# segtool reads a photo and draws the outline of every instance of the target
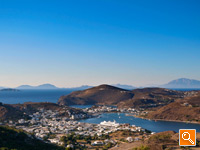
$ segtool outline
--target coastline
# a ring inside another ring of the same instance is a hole
[[[139,116],[133,115],[129,115],[137,118],[139,118],[148,120],[157,121],[164,121],[168,122],[166,121],[173,122],[178,122],[190,124],[200,124],[200,122],[191,121],[187,121],[173,120],[159,119],[152,119]]]

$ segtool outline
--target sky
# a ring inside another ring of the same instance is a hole
[[[23,84],[36,85],[47,83],[53,84],[59,87],[73,87],[83,85],[116,84],[117,83],[139,86],[158,84],[163,84],[178,78],[187,78],[200,80],[200,0],[194,0],[123,0],[44,0],[0,0],[0,86],[15,87]]]

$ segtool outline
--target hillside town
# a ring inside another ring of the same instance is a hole
[[[116,112],[123,113],[139,113],[141,110],[133,108],[118,108],[113,106],[99,105],[100,106],[96,105],[98,106],[91,106],[93,107],[83,109],[84,112],[89,113],[95,114],[96,113],[113,113],[111,112],[116,113]]]
[[[118,141],[108,138],[110,134],[119,131],[128,131],[136,133],[140,133],[145,134],[146,130],[140,127],[136,127],[135,125],[125,124],[120,124],[114,121],[104,121],[99,124],[92,124],[88,123],[78,122],[78,120],[86,118],[93,117],[98,113],[109,112],[138,112],[134,109],[126,109],[128,110],[115,108],[108,106],[99,106],[85,109],[82,110],[86,113],[78,114],[73,114],[68,111],[69,117],[63,117],[59,116],[59,112],[57,111],[41,109],[38,111],[28,116],[32,119],[26,120],[22,118],[17,121],[13,121],[11,120],[7,122],[1,123],[7,125],[16,127],[17,129],[21,129],[35,136],[39,139],[47,142],[59,145],[63,145],[62,137],[68,135],[73,134],[77,136],[88,137],[100,137],[92,141],[89,146],[102,146],[107,144],[105,143],[112,142],[112,146],[117,146]],[[140,140],[140,138],[135,139],[131,137],[126,137],[125,141],[132,142],[135,140]],[[73,143],[64,145],[72,148],[74,147]],[[102,138],[101,137],[105,137],[105,134],[107,138],[103,138],[105,140],[98,140]]]

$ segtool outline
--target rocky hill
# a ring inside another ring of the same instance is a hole
[[[130,91],[118,88],[113,86],[107,85],[99,85],[101,86],[94,87],[86,90],[80,91],[75,91],[68,95],[60,97],[58,104],[63,105],[74,105],[79,104],[77,105],[94,104],[100,104],[111,105],[115,105],[119,103],[121,101],[132,98],[135,95]]]
[[[120,107],[138,107],[143,108],[156,107],[165,105],[175,101],[175,100],[179,98],[183,98],[185,95],[185,93],[183,92],[166,89],[160,88],[145,88],[141,89],[137,89],[132,91],[132,92],[134,95],[132,98],[121,102],[117,105]]]
[[[194,92],[197,93],[193,95],[193,96],[178,100],[174,102],[160,108],[155,111],[149,113],[147,117],[147,118],[154,119],[172,120],[177,121],[185,121],[200,122],[200,92]]]
[[[58,99],[58,104],[63,105],[74,105],[79,104],[77,105],[93,104],[114,105],[116,105],[120,107],[153,107],[162,106],[170,103],[179,98],[182,98],[186,96],[184,92],[176,91],[167,89],[159,88],[152,88],[136,89],[131,91],[123,89],[108,85],[99,85],[101,86],[94,87],[86,90],[73,92],[71,94],[64,96],[60,97],[59,101]]]

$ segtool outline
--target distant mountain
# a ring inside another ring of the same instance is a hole
[[[26,85],[22,85],[15,88],[18,89],[63,89],[70,90],[74,91],[85,90],[92,87],[93,86],[84,85],[79,87],[65,88],[59,88],[54,85],[50,84],[44,84],[36,86]]]
[[[27,85],[23,85],[16,87],[16,89],[33,89],[33,86]]]
[[[43,84],[36,87],[39,89],[57,89],[59,87],[54,86],[56,85],[48,84]]]
[[[166,84],[161,86],[161,87],[168,88],[200,88],[200,81],[191,79],[183,78],[179,78],[181,79],[174,80]]]
[[[113,86],[124,89],[133,90],[131,89],[136,89],[136,87],[130,85],[116,84],[112,84]]]
[[[18,89],[57,89],[59,88],[51,84],[41,84],[43,85],[35,86],[26,85],[22,85],[18,87],[16,88]]]

